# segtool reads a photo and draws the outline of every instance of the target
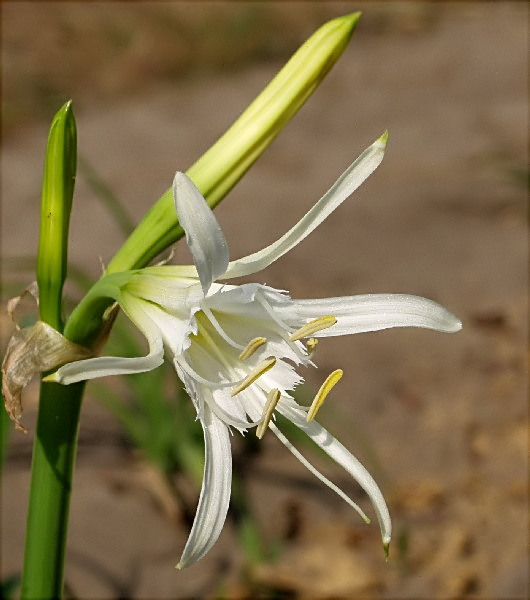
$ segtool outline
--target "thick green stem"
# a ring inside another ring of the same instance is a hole
[[[81,382],[67,387],[52,383],[42,383],[36,436],[33,454],[32,471],[32,482],[30,495],[21,597],[25,599],[49,599],[62,597],[64,573],[64,561],[67,539],[67,529],[73,470],[75,461],[80,410],[84,386]]]

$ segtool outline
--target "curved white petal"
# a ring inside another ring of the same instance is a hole
[[[269,426],[274,433],[278,438],[307,469],[318,479],[333,491],[355,510],[365,522],[369,523],[370,520],[359,506],[335,484],[326,477],[308,461],[278,428],[274,423],[270,422]],[[305,415],[296,404],[296,408],[290,408],[290,403],[295,404],[294,400],[282,396],[277,407],[278,412],[279,412],[291,420],[291,416],[287,414],[290,410],[294,413],[298,413],[302,414],[301,420],[305,423]],[[263,411],[262,403],[253,394],[249,394],[248,411],[251,417],[257,419]],[[293,421],[298,427],[298,421]]]
[[[205,295],[213,281],[226,271],[229,260],[228,246],[221,228],[208,204],[191,180],[183,173],[177,171],[173,183],[173,196],[179,221],[185,232],[187,243],[193,256],[194,262],[198,272],[202,288]]]
[[[383,545],[387,548],[391,538],[391,521],[387,506],[383,496],[375,481],[365,468],[344,446],[316,421],[307,422],[305,413],[301,410],[284,405],[278,405],[278,411],[302,430],[337,463],[341,466],[355,479],[368,495],[372,503],[378,519],[381,531]]]
[[[319,225],[345,200],[357,189],[380,164],[383,157],[387,139],[386,132],[360,155],[354,162],[339,178],[328,191],[299,222],[277,241],[265,248],[246,257],[230,262],[226,272],[220,279],[242,276],[260,271],[272,263],[299,243]]]
[[[205,405],[201,423],[204,431],[205,443],[205,462],[203,482],[196,514],[190,534],[177,568],[183,568],[192,564],[204,556],[217,540],[224,524],[229,504],[231,489],[232,467],[232,457],[228,429],[224,423],[212,413],[209,407]]]
[[[299,316],[306,322],[321,316],[332,315],[338,319],[336,324],[315,334],[315,337],[325,337],[374,331],[395,327],[419,327],[437,330],[443,332],[455,332],[461,329],[462,325],[461,321],[439,304],[431,300],[413,295],[391,294],[369,294],[355,296],[308,300],[294,300]]]
[[[101,357],[87,359],[66,364],[45,379],[47,381],[52,381],[66,385],[81,381],[112,375],[121,375],[139,373],[153,370],[163,363],[164,355],[163,340],[159,329],[142,308],[143,301],[124,295],[120,300],[123,309],[129,317],[139,328],[146,337],[149,348],[148,355],[141,357]]]
[[[306,468],[318,479],[333,491],[357,512],[366,523],[370,523],[370,520],[361,508],[344,492],[340,488],[321,473],[306,459],[278,428],[272,421],[269,426],[277,437]]]

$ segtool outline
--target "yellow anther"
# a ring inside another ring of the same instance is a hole
[[[242,352],[240,353],[239,357],[241,360],[245,360],[252,356],[259,347],[266,343],[266,338],[262,337],[256,337],[249,341],[249,342]]]
[[[336,317],[332,316],[324,316],[313,320],[307,323],[299,329],[292,334],[289,338],[290,341],[296,341],[306,337],[310,337],[315,333],[322,330],[326,329],[334,325],[337,321]]]
[[[231,395],[232,397],[236,395],[248,387],[262,375],[269,370],[275,365],[276,361],[276,357],[269,357],[256,366],[256,367],[252,373],[250,373],[248,377],[236,387],[232,391]]]
[[[312,403],[306,417],[307,422],[313,421],[319,409],[332,389],[343,376],[343,371],[339,369],[334,371],[329,375],[321,386]]]
[[[317,338],[311,337],[306,342],[306,346],[309,353],[311,355],[315,352],[318,342]]]
[[[271,420],[273,413],[280,398],[280,391],[277,389],[272,389],[269,393],[267,397],[267,401],[265,405],[261,421],[256,429],[256,436],[260,439],[262,438]]]

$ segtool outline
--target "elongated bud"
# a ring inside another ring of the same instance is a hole
[[[26,432],[20,421],[22,414],[21,394],[23,390],[35,374],[53,369],[68,362],[85,358],[91,355],[91,351],[68,340],[52,327],[42,321],[38,321],[32,326],[17,330],[10,339],[2,365],[2,390],[6,409],[16,428],[21,431]]]
[[[40,231],[37,265],[37,282],[39,287],[41,319],[56,329],[62,330],[61,311],[62,289],[66,275],[68,234],[76,170],[76,146],[77,140],[75,119],[72,110],[71,102],[67,102],[56,114],[50,127],[46,152],[42,187]]]
[[[357,12],[331,20],[319,28],[297,51],[275,77],[226,132],[187,172],[210,206],[215,206],[230,190],[270,144],[316,89],[346,48],[361,14]],[[107,272],[111,273],[144,266],[183,234],[176,217],[170,188],[159,199],[108,265]]]

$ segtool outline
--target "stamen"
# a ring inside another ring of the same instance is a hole
[[[245,360],[254,354],[259,347],[266,343],[266,338],[262,337],[256,337],[249,341],[247,345],[243,350],[239,356],[240,360]]]
[[[260,439],[262,438],[270,422],[275,408],[280,398],[280,391],[277,389],[272,389],[269,393],[267,397],[267,401],[264,408],[262,419],[260,423],[256,429],[256,436]]]
[[[334,371],[329,375],[321,386],[310,407],[306,417],[307,422],[313,421],[319,409],[332,389],[343,376],[343,371],[339,369]]]
[[[276,363],[276,357],[269,357],[256,366],[253,372],[252,372],[238,385],[232,391],[231,395],[232,397],[236,395],[248,387],[262,375],[266,372],[270,370]]]
[[[334,325],[337,321],[336,317],[332,316],[322,316],[307,323],[299,329],[290,335],[289,340],[292,341],[296,341],[306,337],[310,337],[315,333],[322,330],[326,329]]]

